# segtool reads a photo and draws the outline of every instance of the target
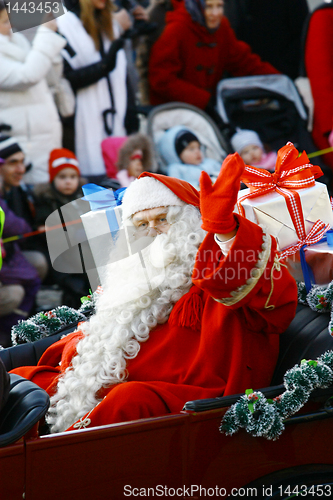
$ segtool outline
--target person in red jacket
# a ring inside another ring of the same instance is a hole
[[[155,43],[151,52],[149,66],[150,103],[155,105],[173,101],[178,101],[191,104],[209,112],[215,97],[216,86],[226,72],[234,76],[242,76],[262,74],[280,73],[270,64],[262,61],[259,56],[251,52],[250,46],[241,41],[237,40],[228,20],[223,15],[223,0],[186,0],[177,9],[167,14],[167,24],[161,36]]]
[[[185,181],[162,175],[145,172],[126,189],[122,206],[124,230],[128,240],[141,246],[140,254],[132,252],[125,260],[111,263],[96,304],[96,313],[75,332],[70,334],[47,349],[36,367],[18,368],[15,372],[33,380],[53,394],[47,419],[53,433],[179,412],[188,400],[232,394],[268,385],[272,376],[279,350],[279,334],[283,332],[295,314],[297,299],[296,283],[285,268],[279,265],[276,254],[276,241],[257,225],[233,213],[244,165],[243,159],[236,153],[228,156],[214,185],[206,172],[201,172],[200,193]]]
[[[307,75],[310,81],[314,104],[314,111],[312,137],[318,149],[325,149],[330,147],[328,137],[332,129],[333,111],[333,56],[332,52],[333,36],[333,5],[328,3],[321,6],[313,12],[309,21],[308,29],[305,46],[305,66]],[[333,152],[323,155],[323,160],[333,171]]]

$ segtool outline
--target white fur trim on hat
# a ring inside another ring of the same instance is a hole
[[[55,159],[52,163],[52,168],[56,168],[62,165],[72,165],[76,167],[79,167],[79,165],[78,161],[72,158],[63,157]]]
[[[125,192],[122,205],[122,215],[123,221],[130,218],[134,214],[143,210],[172,205],[184,206],[186,204],[161,182],[151,177],[143,177],[132,182]]]
[[[240,154],[244,148],[250,145],[256,145],[263,149],[263,145],[258,135],[255,131],[251,130],[247,130],[243,129],[234,134],[231,139],[231,144],[234,151]]]

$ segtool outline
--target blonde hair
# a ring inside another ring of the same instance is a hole
[[[100,36],[103,32],[111,41],[114,37],[112,21],[112,13],[115,9],[112,0],[106,0],[105,9],[96,9],[91,0],[79,0],[80,6],[80,18],[85,29],[92,38],[95,44],[96,50],[100,50]]]

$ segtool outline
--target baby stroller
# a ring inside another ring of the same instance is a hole
[[[232,78],[228,78],[220,81],[217,88],[217,110],[222,120],[230,130],[230,135],[237,127],[256,131],[264,144],[273,150],[277,150],[290,141],[301,151],[305,150],[308,154],[317,150],[307,129],[307,111],[293,81],[287,75],[266,75]],[[320,181],[330,186],[332,181],[331,169],[323,163],[321,159],[316,157],[314,162],[321,167],[324,173]]]
[[[204,112],[196,107],[185,103],[177,102],[173,102],[157,106],[148,114],[147,121],[147,133],[151,138],[155,146],[164,132],[172,127],[176,125],[182,125],[189,128],[195,133],[203,147],[205,157],[214,159],[222,163],[223,159],[226,157],[230,150],[225,140],[214,121]],[[166,173],[166,164],[163,158],[159,155],[157,150],[157,156],[158,168],[160,173]]]
[[[234,78],[228,78],[220,81],[217,88],[217,110],[224,123],[231,127],[237,127],[254,130],[258,133],[262,141],[273,149],[278,149],[290,141],[294,143],[295,147],[311,152],[315,150],[310,135],[307,130],[307,113],[296,87],[290,78],[285,75],[264,75]]]

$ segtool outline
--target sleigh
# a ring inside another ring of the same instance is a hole
[[[118,499],[138,496],[188,498],[223,498],[229,495],[236,498],[291,498],[298,491],[313,497],[330,497],[333,490],[333,457],[330,447],[333,431],[333,387],[314,391],[308,403],[295,415],[285,420],[285,430],[277,441],[269,441],[261,437],[253,437],[243,430],[230,437],[219,432],[221,420],[228,409],[241,395],[231,396],[187,402],[180,413],[129,422],[42,436],[40,431],[49,403],[47,393],[29,381],[12,374],[10,397],[1,415],[0,424],[0,498],[6,500],[22,499],[22,494],[26,500]],[[314,359],[325,351],[333,349],[333,339],[327,331],[328,315],[315,312],[299,304],[296,316],[286,332],[281,337],[280,355],[270,387],[261,390],[266,397],[273,398],[285,390],[282,384],[285,371],[304,359]],[[24,364],[35,365],[46,348],[77,325],[73,325],[66,330],[32,343],[24,344],[0,351],[0,355],[8,370]]]

